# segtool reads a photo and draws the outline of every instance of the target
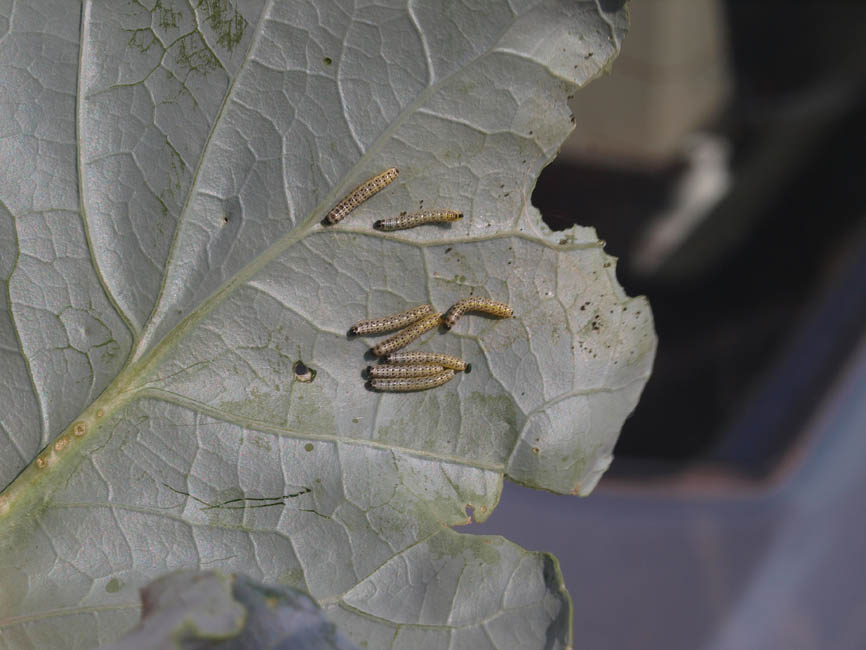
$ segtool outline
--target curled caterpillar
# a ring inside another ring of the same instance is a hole
[[[378,230],[389,231],[412,228],[423,224],[432,223],[443,223],[456,221],[463,218],[463,212],[452,210],[430,210],[410,213],[387,219],[376,221],[372,226]]]
[[[513,314],[513,308],[509,305],[503,302],[481,297],[470,297],[458,300],[448,311],[444,319],[445,326],[450,329],[463,314],[469,311],[481,311],[502,318],[510,318]]]
[[[351,333],[357,335],[364,335],[385,332],[401,328],[411,324],[419,320],[425,316],[433,312],[432,305],[424,304],[405,311],[388,315],[381,318],[361,321],[357,323],[350,328]]]
[[[431,364],[420,364],[416,365],[386,365],[368,366],[367,371],[368,377],[373,378],[413,378],[431,376],[441,373],[445,370],[444,366]]]
[[[466,363],[463,359],[449,354],[427,352],[411,351],[397,351],[387,356],[385,361],[390,364],[403,365],[436,364],[457,371],[471,372],[471,364]]]
[[[393,181],[400,172],[397,168],[392,167],[369,179],[358,186],[342,199],[328,214],[326,218],[327,222],[331,224],[335,224],[342,220],[352,211],[365,201],[383,189]]]
[[[426,332],[438,326],[441,322],[441,314],[435,313],[401,330],[391,337],[372,348],[372,353],[376,356],[383,356],[404,347],[418,338]]]
[[[455,371],[451,369],[447,369],[440,373],[432,376],[411,378],[385,379],[372,379],[369,383],[372,390],[383,391],[404,392],[424,390],[440,386],[452,379],[455,375]]]

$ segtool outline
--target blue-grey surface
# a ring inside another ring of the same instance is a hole
[[[529,548],[556,553],[575,606],[575,637],[583,648],[695,650],[808,650],[817,649],[859,650],[866,646],[866,456],[866,340],[851,356],[850,366],[804,435],[803,460],[796,460],[780,481],[743,494],[695,497],[683,490],[666,494],[650,487],[643,496],[635,485],[624,492],[603,483],[594,495],[579,501],[506,485],[501,504],[489,521],[467,530],[503,534]]]

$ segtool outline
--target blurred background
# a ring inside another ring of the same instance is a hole
[[[532,199],[553,229],[592,224],[618,261],[618,277],[629,294],[649,296],[660,341],[653,374],[620,438],[612,468],[588,499],[556,496],[506,484],[501,504],[488,521],[463,531],[504,535],[528,549],[551,551],[558,557],[574,604],[575,648],[721,650],[866,648],[866,3],[861,0],[634,0],[631,4],[631,31],[610,74],[577,93],[571,104],[578,128],[540,178]],[[623,0],[600,0],[615,9]]]

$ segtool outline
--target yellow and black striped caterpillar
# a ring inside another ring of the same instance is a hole
[[[479,311],[493,315],[502,318],[510,318],[513,314],[513,310],[511,306],[503,302],[481,297],[471,297],[458,300],[448,311],[444,319],[444,323],[447,328],[452,328],[456,322],[465,312],[472,311]]]
[[[424,390],[440,386],[452,379],[455,375],[455,371],[451,369],[447,369],[440,373],[435,375],[423,377],[409,378],[385,379],[371,379],[369,383],[371,388],[378,391],[406,392]]]
[[[358,186],[342,199],[328,214],[326,218],[327,222],[331,224],[335,224],[339,222],[362,203],[386,187],[396,178],[400,171],[397,168],[392,167],[371,178]]]
[[[368,378],[413,378],[431,376],[441,373],[445,370],[444,366],[432,364],[418,364],[414,365],[384,365],[368,366],[367,371]]]
[[[388,315],[380,318],[361,321],[352,326],[350,329],[351,334],[360,335],[375,334],[389,331],[405,327],[421,319],[425,316],[433,312],[432,305],[424,304],[401,312]]]
[[[449,354],[415,351],[398,351],[388,355],[385,360],[388,364],[405,365],[434,364],[458,371],[471,372],[471,364],[466,363],[463,359]]]
[[[383,356],[404,347],[418,338],[426,332],[438,326],[441,322],[441,313],[435,313],[401,330],[396,334],[372,348],[372,353],[377,356]]]
[[[423,224],[432,223],[443,223],[456,221],[463,218],[463,212],[452,210],[428,210],[401,215],[391,218],[376,221],[372,226],[378,230],[389,231],[412,228]]]

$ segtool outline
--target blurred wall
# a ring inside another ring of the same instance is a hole
[[[723,8],[718,0],[633,0],[630,4],[630,30],[611,72],[580,91],[570,103],[576,119],[577,130],[564,144],[561,156],[566,159],[592,160],[642,166],[657,166],[667,164],[678,151],[684,136],[715,118],[725,106],[731,86],[728,65],[728,50]]]

